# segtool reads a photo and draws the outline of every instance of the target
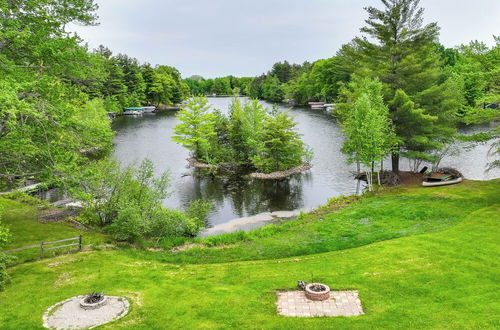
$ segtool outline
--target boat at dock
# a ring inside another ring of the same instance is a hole
[[[323,106],[325,110],[325,111],[330,112],[334,110],[336,106],[336,104],[324,104]]]
[[[123,112],[123,115],[142,115],[144,112],[144,108],[142,107],[128,107],[130,108],[125,108]]]

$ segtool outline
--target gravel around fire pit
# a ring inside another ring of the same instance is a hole
[[[86,310],[80,307],[80,301],[86,296],[76,296],[51,306],[43,315],[43,326],[50,329],[86,329],[93,328],[98,326],[118,319],[126,315],[129,309],[129,303],[127,299],[123,297],[107,296],[107,300],[106,304],[96,309],[92,309]]]

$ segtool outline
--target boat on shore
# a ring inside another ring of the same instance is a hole
[[[460,183],[464,180],[462,176],[456,177],[450,174],[440,173],[433,173],[429,175],[424,177],[424,181],[422,182],[422,186],[427,187],[439,186],[450,185]]]

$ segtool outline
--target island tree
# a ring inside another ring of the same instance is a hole
[[[243,103],[236,97],[231,103],[228,116],[217,110],[212,111],[205,97],[193,97],[183,108],[179,113],[178,118],[182,122],[175,127],[175,135],[172,140],[182,144],[192,152],[193,157],[200,161],[214,165],[212,168],[222,165],[232,168],[236,167],[261,171],[267,173],[285,170],[298,166],[310,159],[311,153],[301,139],[300,135],[295,128],[296,124],[288,113],[282,113],[274,109],[268,113],[258,100],[247,101]]]
[[[290,114],[286,112],[278,112],[268,117],[263,126],[261,145],[257,151],[257,155],[253,157],[252,162],[257,169],[265,173],[285,170],[302,165],[304,161],[310,160],[310,152],[302,141],[301,136],[296,130],[296,124]]]
[[[187,103],[182,108],[178,113],[177,117],[181,122],[174,129],[176,135],[171,139],[181,144],[192,152],[193,157],[202,162],[211,163],[215,162],[214,155],[213,140],[217,135],[215,130],[216,118],[209,105],[207,97],[194,97],[189,99]]]

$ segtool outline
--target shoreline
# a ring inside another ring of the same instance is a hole
[[[310,163],[305,163],[301,165],[296,167],[295,167],[282,171],[277,171],[269,173],[254,172],[249,174],[250,178],[264,180],[274,180],[283,179],[291,176],[297,174],[305,172],[311,169],[314,166]],[[200,162],[194,158],[188,158],[187,160],[190,167],[197,169],[220,169],[224,166],[220,165],[213,165],[205,163]]]

